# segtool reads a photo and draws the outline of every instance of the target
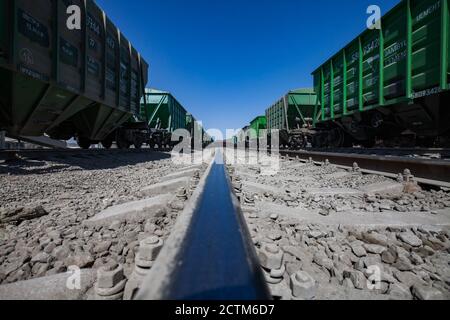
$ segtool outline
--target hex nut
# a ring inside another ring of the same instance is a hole
[[[270,284],[277,284],[282,282],[283,280],[283,278],[273,277],[271,276],[270,272],[264,270],[263,272],[265,277],[266,282]]]
[[[108,296],[104,296],[96,295],[95,298],[96,300],[109,301],[114,301],[123,300],[124,292],[120,292],[114,295]]]
[[[284,275],[286,271],[286,268],[284,263],[280,269],[272,269],[270,272],[270,276],[273,278],[283,278]]]
[[[159,238],[156,236],[152,236],[141,241],[138,253],[139,253],[139,257],[141,260],[150,261],[154,261],[157,257],[159,253],[163,246],[163,240]]]
[[[316,295],[317,286],[315,280],[306,272],[302,271],[298,271],[297,273],[291,275],[290,280],[290,286],[294,297],[302,299],[309,300],[313,299]]]
[[[135,266],[138,267],[145,269],[149,269],[153,266],[154,262],[155,261],[149,261],[141,258],[140,256],[140,252],[139,251],[136,255],[135,260]]]
[[[264,245],[263,245],[258,254],[260,261],[261,266],[269,270],[276,269],[281,269],[282,265],[283,257],[283,252],[277,245],[271,244],[266,244]]]
[[[103,289],[109,289],[114,287],[124,279],[124,270],[122,265],[117,265],[116,269],[111,270],[111,268],[107,267],[100,267],[97,271],[97,287]]]
[[[118,284],[111,288],[101,288],[97,286],[95,289],[96,294],[101,297],[108,297],[115,296],[123,292],[125,288],[127,281],[126,279],[121,280]]]

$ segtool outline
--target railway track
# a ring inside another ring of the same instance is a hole
[[[365,155],[395,156],[397,156],[416,158],[441,159],[450,159],[450,149],[442,148],[310,148],[312,149],[300,150],[303,151],[315,152],[336,153],[358,154]]]
[[[83,156],[95,156],[97,155],[102,156],[122,154],[131,154],[136,153],[136,154],[152,152],[169,152],[169,149],[150,149],[146,148],[140,149],[94,149],[94,148],[86,150],[84,149],[69,149],[30,149],[8,150],[0,150],[0,161],[13,161],[19,159],[40,159],[48,157],[60,157]]]
[[[410,151],[416,149],[401,149],[400,153],[396,153],[397,149],[361,149],[362,154],[358,153],[359,149],[334,149],[330,151],[316,151],[306,150],[302,151],[288,150],[281,150],[277,151],[281,156],[304,162],[312,161],[319,165],[327,162],[346,169],[351,169],[356,165],[363,173],[372,174],[376,174],[392,178],[398,178],[400,174],[404,174],[406,169],[410,172],[406,175],[412,175],[417,183],[430,186],[450,188],[450,162],[446,160],[412,157]],[[247,149],[251,152],[257,152],[257,149]],[[431,149],[422,149],[423,152],[430,152]],[[404,154],[407,156],[400,156]]]
[[[340,152],[323,152],[301,151],[287,151],[283,150],[279,153],[284,156],[296,158],[303,161],[314,161],[320,163],[329,162],[336,165],[347,168],[351,168],[356,165],[360,168],[362,172],[377,174],[394,178],[398,177],[399,174],[403,174],[408,169],[414,177],[415,181],[422,184],[438,187],[450,188],[450,162],[442,160],[436,160],[396,156],[374,155],[370,155]]]
[[[371,170],[372,160],[381,169],[380,158],[354,154],[344,161],[341,154],[323,153],[281,152],[281,167],[278,173],[266,177],[260,174],[258,165],[243,165],[232,162],[234,156],[227,153],[236,151],[246,155],[242,150],[224,149],[225,157],[218,148],[213,159],[205,172],[196,165],[182,168],[161,178],[161,182],[141,189],[142,199],[108,208],[85,221],[83,232],[102,230],[108,234],[120,224],[141,230],[139,241],[131,239],[134,254],[126,256],[126,264],[132,261],[134,268],[131,273],[123,274],[123,261],[93,270],[89,274],[91,286],[90,297],[103,299],[174,300],[209,300],[330,299],[372,299],[394,297],[404,299],[424,297],[423,289],[435,297],[448,296],[450,291],[442,278],[448,271],[440,262],[449,260],[445,250],[450,247],[447,230],[450,225],[450,199],[445,191],[418,191],[411,196],[398,188],[403,184],[386,177],[389,173]],[[367,268],[374,265],[389,271],[389,278],[373,291],[365,287]],[[0,297],[26,292],[30,286],[46,286],[44,277],[27,283],[7,285],[13,287],[0,288]],[[180,179],[188,181],[199,173],[189,198],[179,194]],[[174,200],[180,196],[186,200],[178,211],[166,216],[159,213],[166,206],[180,208]],[[169,219],[170,230],[149,237],[154,229],[153,225]],[[391,263],[387,254],[399,255],[410,249],[415,255]],[[116,154],[105,150],[77,150],[73,154]],[[112,288],[98,287],[109,275],[114,279]],[[346,169],[352,166],[358,156],[361,169],[356,172]],[[20,154],[20,156],[46,156],[45,151]],[[412,272],[427,272],[425,279],[413,278]],[[407,161],[402,157],[397,167],[391,166],[393,172]],[[127,150],[126,154],[141,153],[147,150]],[[389,195],[381,196],[367,195],[387,191]],[[71,240],[75,231],[63,231]],[[425,284],[436,284],[432,289],[424,289]],[[372,243],[376,233],[381,242]],[[128,235],[131,229],[124,229],[124,233]],[[117,290],[118,294],[104,295]],[[318,166],[328,160],[330,164]],[[409,294],[401,291],[406,287]]]
[[[96,274],[88,270],[82,274],[83,282],[94,286],[87,298],[92,299],[184,299],[195,300],[199,299],[228,300],[232,299],[257,300],[269,300],[271,296],[266,283],[238,201],[235,196],[220,152],[217,152],[214,160],[203,174],[200,169],[201,164],[187,167],[161,178],[161,182],[141,189],[142,200],[127,202],[107,208],[93,215],[86,216],[82,224],[86,230],[112,230],[110,225],[135,227],[138,222],[147,222],[143,231],[148,237],[147,224],[158,225],[169,219],[170,215],[162,215],[159,211],[180,208],[179,189],[188,182],[193,174],[201,173],[202,177],[186,205],[184,211],[178,215],[168,238],[164,239],[161,232],[149,238],[140,238],[136,257],[132,256],[135,263],[133,271],[128,272],[125,287],[122,264],[108,262],[107,266],[116,274],[117,281],[112,283],[113,288],[105,289],[97,287],[107,275],[101,275],[102,271]],[[22,297],[35,297],[27,293],[30,287],[40,287],[43,295],[64,295],[64,274],[28,280],[0,286],[0,296],[4,299]],[[105,150],[21,150],[8,152],[20,157],[33,159],[37,158],[77,156],[85,157],[123,154],[118,150],[109,151]],[[146,150],[127,150],[124,154],[144,153]],[[48,283],[61,283],[61,285],[48,290]],[[122,286],[117,294],[104,295]],[[148,278],[144,279],[142,273],[149,271]],[[110,240],[100,239],[100,244]],[[161,253],[157,251],[163,245]],[[183,193],[181,199],[186,199]]]
[[[283,170],[289,171],[287,181],[308,180],[313,173],[324,171],[321,176],[323,180],[331,179],[327,175],[340,179],[345,178],[352,180],[375,181],[375,188],[369,186],[367,190],[397,189],[400,184],[387,178],[376,179],[380,172],[370,172],[366,169],[367,176],[354,175],[331,163],[318,170],[309,160],[302,164],[293,164],[290,157],[300,155],[282,152],[285,157],[280,173],[266,179],[258,174],[258,167],[227,163],[233,184],[229,179],[221,159],[222,155],[218,152],[214,161],[197,187],[190,204],[179,218],[175,227],[137,295],[137,299],[201,300],[256,299],[284,299],[339,298],[385,299],[390,296],[406,300],[410,295],[399,293],[396,286],[383,283],[381,289],[358,293],[366,287],[352,278],[362,276],[360,269],[352,264],[347,274],[327,269],[332,260],[317,253],[312,255],[306,246],[322,236],[333,241],[346,241],[336,234],[345,234],[345,227],[375,230],[381,234],[390,228],[412,232],[408,228],[412,225],[449,227],[450,223],[448,211],[439,212],[434,215],[423,213],[397,214],[388,210],[371,217],[363,217],[350,208],[340,207],[338,197],[364,198],[364,193],[356,190],[333,188],[306,189],[306,197],[331,197],[336,204],[337,213],[324,215],[322,211],[302,209],[308,201],[304,198],[296,204],[294,199],[301,188],[292,182],[281,186],[279,181],[285,181]],[[286,199],[286,194],[289,199],[287,207],[272,203],[273,198]],[[403,273],[394,271],[399,288],[403,288]],[[304,234],[308,240],[302,240],[298,237],[292,238],[296,230],[307,230]],[[326,282],[334,276],[347,278],[331,284]],[[296,178],[293,167],[306,170]],[[322,246],[323,242],[314,244],[316,251]],[[369,242],[366,246],[369,251],[374,250]],[[238,190],[240,204],[233,190]],[[446,288],[441,288],[445,295],[449,294]],[[325,229],[326,221],[333,226]],[[442,291],[432,291],[437,297]],[[354,256],[357,261],[364,256]],[[413,282],[408,290],[413,290]]]
[[[52,152],[55,158],[44,151],[32,152],[29,159],[0,165],[0,180],[2,184],[0,207],[0,293],[0,299],[98,299],[107,300],[130,299],[135,289],[140,285],[139,272],[148,270],[156,256],[136,256],[138,248],[143,251],[156,249],[152,241],[157,238],[156,248],[160,248],[165,239],[170,233],[173,224],[189,199],[206,167],[202,162],[196,165],[183,162],[174,162],[170,155],[146,150],[135,150],[108,152],[90,150],[77,151],[73,157],[64,152]],[[66,291],[67,269],[71,266],[83,269],[81,274],[82,290]],[[105,287],[102,279],[110,277],[111,271],[115,274]],[[34,242],[38,237],[45,248]],[[24,260],[17,260],[18,255],[27,256]]]
[[[148,300],[166,299],[173,300],[269,300],[270,295],[261,270],[260,265],[238,202],[236,198],[226,170],[221,152],[216,151],[216,156],[193,195],[190,206],[186,208],[180,217],[171,235],[138,294],[137,299]]]
[[[449,299],[450,288],[445,281],[438,280],[437,274],[448,274],[450,258],[447,251],[450,246],[450,195],[448,190],[407,190],[405,184],[380,174],[362,174],[361,170],[353,171],[331,163],[320,165],[321,157],[315,161],[295,161],[297,154],[282,153],[279,172],[266,176],[262,175],[260,165],[256,162],[246,165],[242,162],[230,166],[230,170],[252,238],[260,256],[271,256],[271,264],[261,258],[261,264],[272,294],[275,298],[285,300],[308,299],[365,299],[369,300],[388,299]],[[380,270],[385,276],[377,286],[371,286],[372,270]],[[440,238],[438,247],[432,243],[433,251],[424,255],[424,247],[436,238]],[[278,250],[283,252],[283,256],[272,253]],[[231,150],[243,153],[241,157],[248,156],[241,150]],[[422,257],[415,261],[416,254]]]

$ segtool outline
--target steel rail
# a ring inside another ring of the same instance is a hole
[[[164,256],[160,261],[165,260],[161,270],[152,270],[154,275],[150,275],[136,298],[144,300],[155,299],[178,300],[270,300],[270,294],[246,224],[223,161],[223,156],[220,151],[216,151],[216,157],[199,188],[198,198],[192,210],[187,228],[178,245],[166,244],[169,249],[159,255],[172,255],[166,262]],[[161,283],[161,274],[167,278],[162,286],[151,282]]]
[[[315,152],[344,153],[355,154],[371,155],[402,156],[421,156],[425,157],[430,155],[434,155],[439,154],[441,159],[450,159],[450,149],[446,148],[312,148],[310,149],[302,149],[298,151]]]
[[[71,149],[30,149],[8,150],[0,150],[0,160],[13,160],[21,158],[43,158],[47,157],[68,156],[83,156],[108,155],[125,154],[134,153],[157,152],[166,152],[170,150],[166,149],[158,149],[156,150],[147,148],[137,149],[87,149],[89,150],[81,149]]]
[[[280,150],[280,155],[307,160],[311,159],[316,162],[323,162],[327,160],[332,164],[349,168],[356,162],[363,172],[372,173],[393,177],[396,177],[399,173],[403,173],[405,169],[409,169],[417,182],[429,185],[441,187],[450,187],[450,161],[400,157],[396,156],[365,155],[350,153],[313,152],[305,151],[292,151]]]

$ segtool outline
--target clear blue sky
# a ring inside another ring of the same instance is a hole
[[[203,121],[205,128],[232,129],[241,128],[291,89],[312,86],[312,71],[364,30],[368,16],[365,11],[369,5],[376,4],[381,7],[383,14],[397,4],[399,0],[348,0],[342,1],[324,0],[115,0],[97,0],[97,2],[151,65],[149,87],[170,91],[197,119]]]

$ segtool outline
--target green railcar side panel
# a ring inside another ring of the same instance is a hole
[[[120,82],[120,77],[119,73],[121,72],[118,66],[121,64],[120,57],[121,46],[118,31],[116,27],[111,23],[113,22],[107,20],[106,25],[106,37],[105,54],[106,58],[105,69],[105,97],[109,104],[114,105],[119,105],[119,90],[118,86]]]
[[[56,79],[60,87],[65,88],[69,91],[79,94],[82,93],[85,87],[84,78],[84,72],[80,72],[84,64],[84,38],[82,30],[70,30],[65,26],[67,22],[67,6],[71,4],[78,5],[81,9],[83,6],[83,0],[72,0],[70,1],[59,1],[57,9],[58,11],[57,18],[58,32],[58,36],[56,45],[59,47],[58,54],[56,58],[57,62]]]
[[[131,66],[130,45],[129,41],[121,34],[120,47],[120,55],[119,88],[119,107],[126,111],[130,111],[130,92],[131,70]]]
[[[314,117],[314,123],[318,122],[316,121],[321,121],[323,116],[323,104],[320,102],[323,101],[323,87],[322,83],[321,68],[314,73],[313,74],[313,88],[314,92],[318,95],[316,96],[317,106],[320,111],[318,115]]]
[[[102,102],[112,106],[116,104],[116,98],[114,93],[105,92],[106,88],[105,82],[111,77],[115,78],[114,72],[110,73],[108,67],[111,63],[109,51],[106,51],[111,47],[117,47],[118,43],[117,36],[113,37],[109,37],[105,35],[104,20],[102,16],[102,11],[98,8],[92,0],[86,1],[86,36],[87,40],[86,53],[86,61],[84,70],[85,74],[85,95],[94,101]],[[105,36],[108,40],[105,44]]]
[[[380,78],[379,67],[380,59],[379,50],[380,42],[379,33],[376,29],[368,32],[361,37],[363,53],[363,103],[364,107],[371,106],[375,105],[378,101],[379,91],[379,82]]]
[[[172,97],[171,100],[170,110],[171,116],[171,125],[170,132],[172,132],[178,129],[185,129],[186,127],[186,110],[179,104],[177,100]]]
[[[347,68],[347,79],[346,94],[347,92],[346,101],[346,109],[347,113],[355,111],[359,109],[359,74],[360,70],[359,65],[359,41],[354,41],[345,51],[346,60]]]
[[[333,74],[334,78],[333,85],[333,100],[332,113],[334,117],[342,116],[344,111],[343,94],[343,86],[344,72],[343,53],[342,53],[333,58]]]
[[[331,63],[327,63],[323,68],[323,75],[322,73],[323,81],[323,105],[322,112],[323,120],[328,120],[332,119],[332,107],[331,105],[332,101],[331,92],[332,94],[331,83],[332,82],[331,75],[332,71],[331,70]]]
[[[443,49],[443,55],[447,57],[446,61],[447,67],[443,66],[446,71],[446,78],[444,74],[444,76],[445,80],[444,81],[446,80],[446,88],[447,90],[450,86],[450,0],[447,0],[446,5],[446,9],[444,13],[443,22],[444,22],[443,29],[446,30],[446,34],[442,36],[447,39],[446,44],[446,45]]]
[[[11,95],[12,89],[11,73],[3,69],[0,69],[0,82],[3,88],[0,92],[0,128],[12,128],[13,125],[11,117],[12,109]]]
[[[139,55],[136,49],[132,48],[131,71],[130,95],[130,112],[134,115],[140,115],[140,101],[142,89],[141,88],[141,83],[142,81],[140,76],[139,63]]]
[[[266,110],[267,128],[267,129],[278,130],[287,130],[287,125],[285,120],[286,118],[285,108],[284,103],[284,99],[282,99],[278,101],[272,106]]]
[[[193,124],[195,120],[192,115],[187,113],[186,116],[186,129],[190,130],[191,129],[192,129]]]
[[[438,87],[440,83],[440,76],[441,28],[441,6],[444,0],[436,0],[432,1],[422,0],[411,1],[412,29],[412,91],[417,92],[431,88]]]
[[[8,20],[9,20],[9,16],[8,11],[9,7],[8,5],[8,1],[4,0],[0,2],[0,65],[8,63],[7,62],[7,56],[9,56],[10,45],[9,44],[9,38],[8,25],[10,24]]]
[[[407,22],[406,9],[406,4],[403,4],[399,9],[383,20],[384,59],[384,77],[383,75],[384,83],[384,97],[386,101],[400,97],[405,96],[406,92],[407,62],[407,30],[406,26]]]

